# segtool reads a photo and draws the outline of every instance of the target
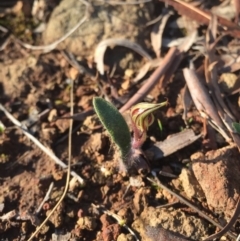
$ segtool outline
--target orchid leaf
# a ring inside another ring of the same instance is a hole
[[[93,100],[93,104],[95,111],[104,127],[106,128],[112,140],[118,147],[121,153],[124,162],[124,158],[127,157],[131,149],[131,135],[127,124],[123,117],[120,113],[112,104],[101,98],[97,97],[96,96]]]

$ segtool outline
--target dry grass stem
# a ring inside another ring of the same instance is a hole
[[[39,233],[43,226],[44,226],[51,216],[56,210],[61,203],[65,197],[67,193],[69,185],[70,178],[71,172],[71,165],[72,147],[72,135],[73,123],[73,119],[70,119],[69,135],[68,150],[68,158],[67,173],[66,182],[65,186],[64,191],[61,197],[57,203],[45,219],[41,224],[35,231],[28,240],[29,241],[30,241]],[[70,111],[71,115],[73,115],[73,80],[71,80],[71,85],[70,98],[70,102],[71,106]]]

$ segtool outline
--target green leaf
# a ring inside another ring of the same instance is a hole
[[[121,153],[121,155],[123,159],[127,157],[130,152],[131,148],[131,135],[127,124],[120,112],[110,103],[103,99],[96,96],[93,100],[93,104],[95,111],[104,127],[106,128],[113,142],[118,146]]]
[[[240,133],[240,123],[234,122],[233,121],[232,125],[235,130],[239,135]]]
[[[0,121],[0,134],[3,134],[5,130],[5,128],[4,124]]]
[[[161,132],[163,131],[163,127],[161,121],[158,119],[157,118],[158,125]]]

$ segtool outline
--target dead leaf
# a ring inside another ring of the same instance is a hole
[[[186,125],[188,125],[187,120],[187,113],[190,108],[190,107],[192,104],[192,99],[187,86],[186,84],[185,86],[181,92],[181,100],[183,108],[184,109],[182,117]]]
[[[152,59],[150,55],[139,45],[138,44],[126,39],[110,38],[111,39],[106,39],[100,42],[96,48],[94,55],[94,60],[97,66],[97,69],[102,76],[104,73],[104,56],[106,49],[110,46],[114,46],[118,45],[126,47],[131,49],[149,60],[151,60]]]
[[[208,67],[208,70],[209,72],[213,70],[213,68],[217,65],[218,61],[216,61],[212,62]]]
[[[218,114],[216,107],[210,97],[208,89],[204,86],[197,75],[194,70],[185,68],[183,71],[184,77],[187,84],[192,98],[195,105],[202,117],[207,119],[212,126],[228,141],[232,140],[231,139],[225,131],[224,129],[225,129],[221,119],[219,115]]]
[[[192,46],[196,41],[197,40],[198,34],[197,30],[196,29],[194,30],[187,36],[179,47],[180,50],[184,52],[187,52]]]
[[[136,77],[134,78],[133,83],[136,83],[144,77],[148,72],[149,71],[153,69],[154,68],[158,67],[162,60],[163,59],[158,59],[160,58],[149,61],[141,67]]]
[[[170,11],[164,14],[163,15],[160,21],[157,22],[153,27],[151,34],[151,43],[154,51],[158,59],[159,57],[160,59],[161,53],[162,41],[162,37],[164,29],[169,18],[172,14],[172,11]]]
[[[234,6],[233,1],[223,1],[222,3],[218,5],[213,7],[211,10],[211,12],[215,15],[220,16],[227,19],[227,20],[231,21],[236,15],[235,7]]]

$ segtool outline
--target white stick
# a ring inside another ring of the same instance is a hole
[[[41,210],[45,202],[49,200],[50,199],[50,195],[54,186],[54,184],[52,181],[47,192],[44,198],[36,211],[36,214],[38,214]]]

